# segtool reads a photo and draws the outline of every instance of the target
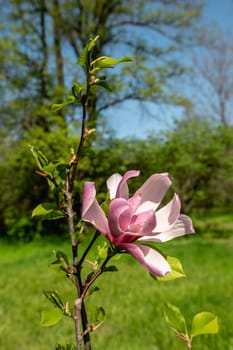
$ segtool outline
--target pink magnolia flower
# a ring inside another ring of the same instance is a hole
[[[132,170],[125,173],[123,177],[119,174],[112,175],[107,181],[107,185],[110,195],[109,215],[107,217],[96,199],[96,191],[94,182],[86,182],[84,185],[83,195],[82,216],[83,220],[89,222],[109,240],[112,244],[129,253],[138,260],[140,264],[154,275],[163,276],[172,270],[171,269],[166,259],[157,251],[146,245],[146,242],[164,242],[189,233],[194,233],[194,229],[191,220],[188,216],[180,214],[181,204],[178,195],[174,194],[173,199],[163,207],[157,210],[161,202],[171,183],[171,181],[167,173],[155,174],[149,177],[141,187],[137,190],[133,196],[129,198],[129,192],[127,180],[131,178],[139,175],[139,171]],[[145,241],[145,245],[140,243]]]

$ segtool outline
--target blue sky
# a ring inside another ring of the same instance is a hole
[[[116,136],[121,138],[128,137],[146,137],[147,133],[153,131],[158,132],[172,125],[172,118],[180,112],[173,110],[175,109],[166,107],[166,110],[154,107],[150,108],[151,114],[150,116],[136,104],[127,102],[122,106],[114,110],[114,111],[107,119],[107,125],[116,132]],[[233,33],[233,0],[206,0],[206,6],[203,13],[203,22],[206,23],[214,22],[224,31]]]

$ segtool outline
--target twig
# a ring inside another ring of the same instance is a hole
[[[98,231],[97,233],[96,231],[93,237],[89,243],[87,247],[83,253],[83,254],[79,261],[79,263],[81,266],[83,262],[90,249],[98,237],[99,235]]]

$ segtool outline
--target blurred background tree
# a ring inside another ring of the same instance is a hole
[[[192,98],[196,112],[211,120],[224,126],[232,126],[233,120],[233,62],[232,58],[233,52],[233,38],[231,33],[225,33],[217,27],[202,32],[198,40],[200,44],[197,49],[194,48],[192,56],[192,61],[196,71],[195,78],[192,82],[194,86],[194,90]]]

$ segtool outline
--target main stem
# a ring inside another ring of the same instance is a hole
[[[88,323],[84,300],[81,297],[83,290],[81,275],[81,265],[78,258],[78,242],[75,236],[75,228],[74,219],[75,213],[73,209],[73,190],[76,177],[78,163],[80,158],[84,143],[86,135],[86,124],[87,104],[89,92],[89,88],[88,87],[86,95],[83,95],[82,100],[83,111],[82,118],[82,125],[81,136],[78,148],[75,156],[71,160],[67,169],[65,191],[67,210],[67,218],[70,236],[72,247],[73,263],[76,289],[77,289],[77,295],[78,297],[75,302],[75,312],[73,317],[75,325],[75,332],[76,336],[77,350],[82,350],[82,343],[84,343],[84,350],[91,350],[90,336],[89,332],[85,332],[88,328]],[[82,321],[82,327],[80,326]]]

